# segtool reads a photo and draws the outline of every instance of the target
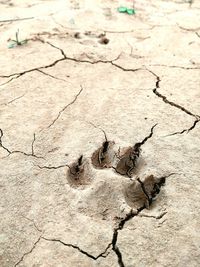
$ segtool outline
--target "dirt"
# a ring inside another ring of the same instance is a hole
[[[75,0],[77,1],[31,0],[0,1],[1,18],[0,23],[1,38],[0,51],[1,64],[0,79],[0,219],[0,267],[89,267],[97,266],[101,267],[186,266],[195,267],[200,266],[200,193],[199,169],[200,153],[200,1],[134,0],[135,16],[117,12],[119,5],[133,8],[133,1]],[[17,41],[15,32],[19,33]]]

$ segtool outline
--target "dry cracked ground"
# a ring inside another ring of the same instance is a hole
[[[141,0],[135,1],[136,14],[132,16],[127,14],[117,12],[117,7],[122,4],[131,6],[131,1],[76,0],[66,1],[35,0],[31,1],[9,0],[0,2],[1,19],[0,24],[1,37],[0,54],[1,65],[0,76],[0,219],[0,267],[107,267],[188,266],[193,267],[200,266],[200,172],[199,167],[200,155],[200,1]],[[14,39],[19,28],[19,45],[9,49],[10,39]],[[29,40],[26,44],[20,45],[23,39]]]

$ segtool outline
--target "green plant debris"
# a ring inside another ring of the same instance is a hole
[[[11,39],[9,41],[11,42],[8,44],[8,48],[13,48],[17,46],[21,46],[27,43],[29,41],[26,39],[20,41],[19,38],[19,30],[17,30],[15,38],[17,38],[15,40]]]
[[[117,9],[119,13],[126,13],[130,15],[131,15],[135,14],[135,10],[133,8],[121,7],[123,6],[120,7]]]

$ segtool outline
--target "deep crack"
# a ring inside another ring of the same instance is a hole
[[[115,253],[118,259],[118,263],[120,267],[125,267],[122,257],[122,254],[118,246],[117,247],[118,231],[121,230],[122,230],[126,222],[128,221],[139,214],[141,211],[145,209],[145,206],[142,207],[141,207],[135,212],[134,212],[131,210],[125,217],[125,218],[120,221],[117,228],[114,229],[112,241],[112,249]]]
[[[144,205],[140,207],[135,211],[131,210],[128,214],[126,214],[125,218],[122,218],[118,224],[118,226],[114,229],[113,233],[112,244],[112,249],[115,253],[116,254],[118,259],[118,263],[120,267],[124,267],[125,266],[122,259],[122,254],[120,251],[118,245],[117,247],[118,232],[123,229],[126,223],[127,222],[133,218],[137,216],[145,209],[146,209],[146,205]],[[160,192],[161,191],[157,189],[160,189],[165,183],[165,179],[176,173],[171,173],[169,174],[158,178],[157,182],[155,183],[153,189],[152,187],[152,192],[149,192],[145,186],[145,181],[144,183],[140,180],[139,180],[141,187],[145,194],[146,195],[148,195],[148,199],[150,199],[149,204],[150,207],[152,203],[152,200],[154,200],[156,195],[158,195]],[[164,212],[159,215],[155,217],[156,216],[151,216],[157,219],[161,219],[167,212]]]
[[[123,66],[116,64],[118,63],[113,63],[117,60],[118,60],[121,54],[118,55],[115,59],[109,60],[95,60],[97,61],[83,60],[79,59],[66,56],[66,55],[62,49],[56,46],[49,42],[46,42],[47,44],[60,51],[63,57],[59,59],[58,59],[51,63],[47,65],[35,68],[34,68],[20,72],[11,74],[9,75],[1,75],[0,78],[11,78],[11,79],[4,83],[0,85],[1,86],[6,84],[10,82],[14,79],[16,79],[28,73],[35,71],[40,71],[47,68],[50,68],[62,61],[67,60],[79,63],[93,64],[92,65],[101,63],[104,64],[110,64],[115,67],[123,71],[128,72],[134,72],[142,70],[147,70],[149,73],[149,70],[145,68],[124,68]]]
[[[191,112],[185,108],[180,105],[168,100],[167,97],[158,92],[159,87],[160,89],[160,84],[161,80],[159,76],[157,75],[152,71],[147,69],[150,72],[156,77],[156,86],[153,90],[153,93],[163,100],[163,102],[164,102],[181,110],[187,114],[196,118],[196,119],[200,119],[200,116],[198,115],[196,115]]]

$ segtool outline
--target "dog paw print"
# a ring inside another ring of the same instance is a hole
[[[116,151],[115,147],[116,143],[113,141],[109,141],[104,130],[101,129],[104,134],[105,139],[102,143],[101,146],[94,151],[88,159],[82,155],[78,157],[75,161],[68,165],[67,176],[68,184],[73,188],[77,190],[81,190],[90,188],[92,190],[87,190],[85,194],[85,201],[80,202],[77,207],[80,211],[88,214],[88,216],[94,216],[98,219],[105,220],[109,220],[121,222],[122,221],[121,216],[129,214],[127,210],[137,212],[149,208],[156,198],[165,182],[166,177],[158,178],[151,174],[145,177],[139,178],[136,174],[136,170],[140,161],[141,156],[142,146],[153,134],[154,125],[151,129],[151,133],[140,142],[135,143],[135,145]],[[108,170],[108,176],[104,174],[96,177],[94,175],[102,171],[102,169]]]
[[[94,39],[96,39],[98,43],[102,44],[103,45],[107,45],[110,41],[106,36],[106,34],[104,33],[97,34],[97,33],[90,31],[86,31],[82,33],[80,32],[75,32],[74,34],[74,38],[77,39],[82,39],[81,42],[81,43],[86,44],[90,44],[91,42],[94,43]]]

